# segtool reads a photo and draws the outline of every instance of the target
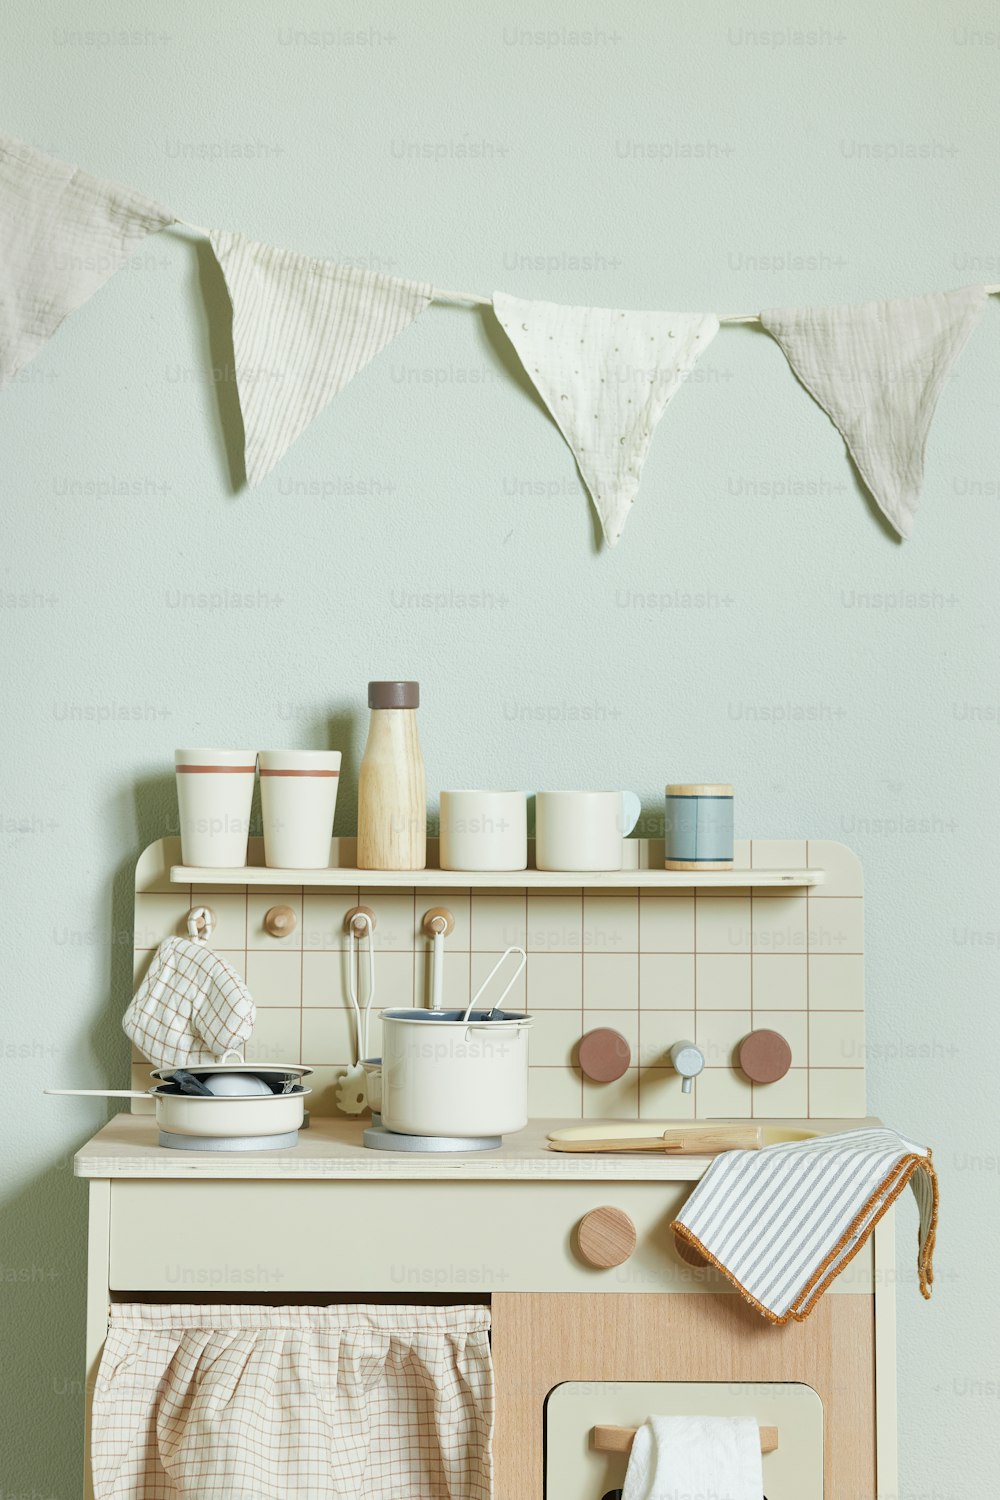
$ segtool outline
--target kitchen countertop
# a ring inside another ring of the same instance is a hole
[[[228,1153],[190,1152],[159,1147],[157,1126],[151,1116],[120,1113],[87,1142],[74,1157],[75,1176],[94,1179],[373,1180],[567,1180],[698,1181],[714,1158],[705,1156],[680,1157],[647,1153],[608,1154],[552,1152],[544,1144],[550,1130],[600,1122],[575,1119],[533,1119],[526,1129],[505,1139],[497,1150],[466,1153],[396,1153],[371,1150],[362,1146],[362,1133],[370,1121],[317,1118],[301,1134],[298,1146],[284,1150]],[[677,1126],[736,1124],[754,1124],[815,1131],[822,1134],[879,1126],[878,1119],[678,1121]]]

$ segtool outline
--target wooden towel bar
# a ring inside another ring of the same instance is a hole
[[[592,1430],[592,1446],[596,1451],[615,1453],[629,1453],[636,1432],[635,1428],[607,1425],[596,1425]],[[765,1454],[777,1451],[779,1447],[779,1434],[777,1426],[760,1426],[761,1453]]]

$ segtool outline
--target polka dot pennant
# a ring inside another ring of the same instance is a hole
[[[496,315],[525,369],[568,444],[599,515],[606,543],[613,546],[619,541],[639,488],[641,472],[655,427],[675,393],[719,328],[718,319],[712,314],[627,311],[526,301],[498,292],[492,297]]]

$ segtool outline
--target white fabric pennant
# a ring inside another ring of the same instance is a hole
[[[593,499],[607,543],[613,547],[620,538],[639,487],[641,471],[655,427],[670,400],[718,330],[718,320],[713,314],[625,311],[529,301],[494,292],[493,303],[497,317],[575,457],[581,475]]]
[[[84,304],[121,266],[144,237],[174,222],[174,215],[137,192],[94,177],[10,137],[0,135],[0,386],[6,384],[36,355],[68,315]]]
[[[774,309],[760,312],[761,324],[779,344],[797,377],[838,428],[869,492],[900,536],[910,537],[922,485],[926,441],[940,391],[954,363],[986,307],[986,287],[969,287],[915,298],[826,307]]]
[[[209,237],[227,284],[233,310],[233,338],[237,385],[244,424],[246,474],[251,487],[260,483],[319,411],[422,312],[432,299],[432,287],[278,249],[230,232],[212,231]]]

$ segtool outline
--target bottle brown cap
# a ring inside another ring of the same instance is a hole
[[[372,709],[416,709],[419,705],[419,683],[415,681],[371,681],[368,685],[368,706]]]

